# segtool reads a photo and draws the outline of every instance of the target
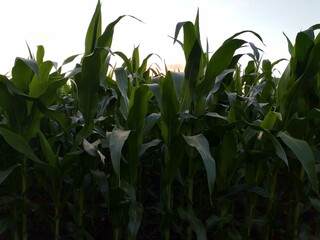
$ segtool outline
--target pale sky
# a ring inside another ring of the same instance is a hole
[[[159,54],[167,64],[184,64],[183,52],[178,44],[173,45],[173,40],[167,36],[173,36],[176,24],[182,21],[194,21],[198,7],[200,15],[200,29],[204,47],[207,37],[210,51],[216,50],[224,40],[237,32],[244,30],[252,30],[261,35],[266,46],[261,45],[258,40],[247,34],[242,36],[246,40],[253,41],[265,51],[264,57],[274,61],[281,58],[288,58],[287,43],[283,31],[293,41],[298,32],[320,22],[320,1],[316,0],[303,1],[299,0],[268,0],[263,1],[251,0],[146,0],[101,0],[102,6],[102,19],[103,29],[120,15],[132,15],[142,20],[144,24],[128,17],[123,19],[116,25],[113,44],[111,48],[114,51],[123,51],[129,58],[134,47],[140,45],[141,59],[151,53]],[[8,1],[0,1],[0,28],[1,32],[0,45],[0,74],[4,74],[11,70],[16,57],[28,57],[27,41],[32,52],[36,53],[37,45],[43,45],[46,51],[45,60],[56,61],[60,65],[66,57],[84,52],[84,43],[86,31],[97,3],[93,0],[56,0],[52,1],[44,0],[12,0]],[[148,62],[157,61],[156,56]]]

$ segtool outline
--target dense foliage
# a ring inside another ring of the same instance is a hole
[[[120,17],[101,31],[101,7],[99,1],[86,34],[84,55],[71,72],[65,72],[52,61],[44,61],[44,48],[40,45],[34,57],[30,50],[30,59],[17,57],[10,76],[0,75],[0,237],[4,239],[138,239],[320,239],[320,201],[319,188],[320,154],[320,35],[315,36],[315,32],[320,26],[316,25],[298,33],[293,44],[287,38],[291,58],[280,79],[272,74],[276,64],[262,58],[260,49],[253,43],[239,38],[244,33],[252,34],[261,43],[261,37],[253,31],[240,32],[229,38],[211,55],[204,49],[200,40],[199,13],[194,22],[181,22],[176,25],[174,40],[184,51],[186,62],[185,72],[162,71],[148,63],[152,53],[140,62],[139,49],[135,47],[130,58],[121,52],[111,52],[115,26],[124,16]],[[123,66],[113,67],[109,61],[115,54],[123,60]],[[238,62],[245,57],[250,57],[244,68]],[[69,64],[78,59],[76,54],[62,64]],[[238,53],[246,45],[249,52]],[[177,40],[183,30],[183,41]]]

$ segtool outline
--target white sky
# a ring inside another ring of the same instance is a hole
[[[265,51],[265,57],[273,61],[282,58],[289,58],[284,31],[293,43],[296,33],[320,22],[320,0],[311,0],[304,2],[300,0],[270,0],[266,1],[248,0],[143,0],[101,0],[102,6],[102,19],[103,29],[119,16],[125,14],[132,15],[142,20],[145,24],[128,17],[123,19],[116,25],[113,44],[111,48],[114,51],[122,51],[129,57],[134,47],[140,45],[141,59],[150,53],[158,53],[167,64],[184,64],[183,52],[178,44],[173,45],[173,40],[167,36],[173,36],[176,24],[182,21],[194,21],[198,7],[200,14],[200,29],[203,40],[203,46],[208,37],[210,51],[216,50],[224,40],[237,32],[244,30],[252,30],[261,35],[266,46],[261,45],[259,41],[247,35],[241,36],[247,40],[252,40]],[[28,58],[28,50],[26,45],[27,41],[32,52],[36,53],[37,45],[44,45],[46,52],[45,59],[55,61],[60,64],[68,57],[75,54],[83,53],[86,30],[93,14],[97,1],[91,0],[12,0],[8,1],[0,1],[0,28],[1,32],[0,43],[0,74],[4,74],[11,70],[16,57]]]

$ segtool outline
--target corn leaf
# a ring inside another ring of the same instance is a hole
[[[33,78],[30,84],[29,89],[30,87],[29,96],[34,97],[38,97],[44,93],[47,89],[48,85],[49,75],[51,70],[54,65],[53,62],[49,61],[46,61],[41,64],[39,68],[40,74],[40,79],[36,74]]]
[[[81,76],[80,80],[78,84],[79,100],[79,106],[80,110],[83,115],[86,125],[88,125],[92,122],[95,115],[98,104],[98,93],[100,82],[101,71],[102,71],[105,58],[106,58],[107,52],[105,49],[95,49],[93,53],[83,58],[83,62]]]
[[[85,41],[85,53],[84,55],[86,56],[92,53],[97,46],[98,39],[101,35],[101,5],[100,0],[98,0],[95,11],[92,17],[91,21],[87,30]]]
[[[136,239],[141,223],[143,211],[143,205],[139,202],[135,201],[131,203],[128,212],[129,217],[128,230],[128,238],[129,240],[133,240]]]
[[[120,100],[120,111],[125,119],[127,119],[129,111],[129,101],[128,94],[129,84],[129,80],[127,75],[123,67],[122,67],[115,69],[116,81],[120,92],[122,97]]]
[[[269,111],[264,118],[260,126],[265,129],[270,130],[273,128],[276,121],[278,117],[278,114],[273,111]]]
[[[21,91],[25,92],[29,92],[29,85],[35,73],[38,77],[40,76],[39,72],[39,68],[37,62],[33,60],[30,59],[16,58],[14,66],[12,69],[12,81]]]
[[[30,147],[26,139],[20,135],[17,134],[7,129],[0,127],[0,133],[6,142],[14,149],[28,158],[32,160],[37,163],[42,163]]]
[[[227,68],[231,61],[236,50],[238,49],[246,43],[246,41],[238,39],[231,39],[223,44],[212,56],[209,61],[206,72],[205,73],[204,79],[199,83],[198,84],[197,89],[198,95],[205,95],[205,96],[210,92],[213,87],[215,82],[215,78],[220,74]]]
[[[179,216],[183,219],[188,221],[192,228],[195,232],[198,240],[206,240],[207,238],[207,236],[205,228],[202,222],[196,216],[193,210],[189,208],[190,209],[184,209],[181,207],[179,207],[178,210]]]
[[[109,144],[110,151],[112,163],[114,169],[120,181],[120,168],[121,154],[122,148],[130,133],[130,130],[125,131],[117,128],[114,128],[111,134]]]
[[[55,167],[57,162],[57,157],[54,153],[51,146],[50,145],[44,134],[39,129],[38,133],[40,141],[40,144],[43,152],[50,166]]]
[[[216,175],[216,166],[215,161],[212,156],[210,152],[209,144],[207,140],[204,135],[200,134],[192,136],[187,136],[183,135],[184,138],[187,144],[191,146],[196,148],[201,156],[204,163],[207,175],[208,186],[210,195],[212,194],[214,186]]]
[[[278,157],[285,163],[287,167],[289,167],[288,160],[285,152],[283,148],[279,142],[271,133],[267,132],[267,134],[269,138],[272,142],[274,147],[275,147],[275,152]]]
[[[178,128],[177,116],[179,108],[179,104],[176,93],[174,85],[172,76],[170,72],[168,72],[163,80],[161,92],[162,92],[162,110],[161,115],[163,120],[161,130],[166,143],[170,143],[171,140],[176,136]]]
[[[128,16],[137,20],[141,22],[142,22],[141,20],[133,16],[129,15],[121,15],[123,16],[119,16],[116,20],[112,22],[107,26],[105,30],[101,36],[99,36],[97,43],[97,47],[99,47],[106,48],[104,47],[110,48],[112,43],[114,31],[115,25],[124,17]]]
[[[4,180],[5,182],[5,180],[16,168],[21,166],[21,164],[17,164],[15,165],[14,165],[7,169],[2,171],[0,171],[0,186]]]
[[[314,156],[312,151],[310,147],[307,142],[303,141],[304,140],[297,139],[291,136],[286,132],[279,132],[277,136],[288,146],[295,155],[300,162],[307,175],[314,190],[318,193],[318,182],[316,168]]]
[[[25,120],[27,113],[27,109],[26,102],[21,99],[16,97],[11,94],[6,85],[6,82],[10,82],[9,81],[5,76],[1,75],[0,76],[0,107],[4,110],[5,110],[8,115],[9,119],[9,124],[12,130],[16,132],[21,132],[21,131],[23,127],[23,123]]]

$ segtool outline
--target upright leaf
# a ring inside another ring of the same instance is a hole
[[[85,41],[85,56],[86,56],[92,53],[97,46],[98,39],[101,35],[101,5],[100,0],[98,0],[95,11],[92,17],[91,21],[87,30]]]
[[[115,68],[115,72],[116,80],[117,84],[122,97],[120,100],[120,110],[124,118],[127,119],[129,110],[129,101],[128,94],[129,84],[129,80],[127,75],[123,67],[121,67],[116,69]]]
[[[83,115],[86,125],[88,125],[92,122],[96,112],[98,105],[98,93],[100,82],[100,74],[102,70],[107,53],[106,49],[95,49],[93,53],[83,58],[81,77],[78,84],[79,100],[79,106],[80,110]]]
[[[130,133],[130,130],[126,131],[116,128],[114,128],[111,134],[109,144],[110,151],[112,163],[114,169],[117,176],[118,176],[120,182],[120,168],[121,154],[122,148]]]

